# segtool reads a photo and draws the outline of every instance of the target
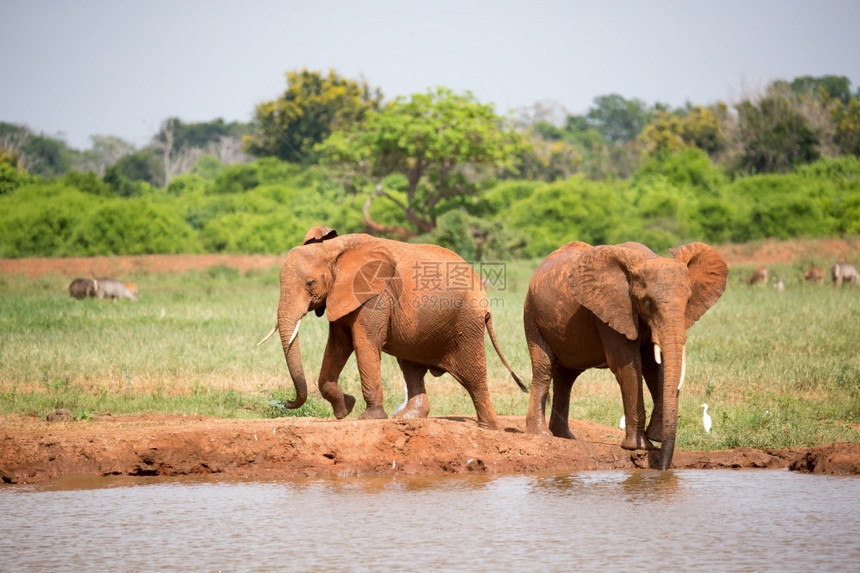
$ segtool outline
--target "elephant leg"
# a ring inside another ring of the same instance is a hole
[[[576,379],[583,371],[570,369],[557,365],[553,371],[553,393],[551,405],[551,414],[549,424],[549,429],[554,436],[569,439],[576,439],[570,430],[568,419],[571,389]]]
[[[359,417],[359,419],[384,419],[388,417],[384,410],[381,371],[381,346],[363,336],[357,336],[353,330],[353,338],[357,362],[361,383],[362,394],[366,404],[366,409]]]
[[[485,357],[483,353],[483,346],[481,346],[482,351],[479,356],[470,355],[468,359],[462,358],[455,361],[453,365],[445,368],[466,390],[469,394],[476,411],[478,426],[489,429],[499,429],[499,423],[491,402],[487,385],[487,378]],[[474,345],[464,344],[464,347],[475,348]],[[479,342],[483,345],[483,331]]]
[[[647,344],[641,348],[641,354],[643,373],[647,387],[651,395],[653,403],[653,408],[646,432],[646,437],[650,440],[662,442],[662,434],[663,404],[662,395],[663,391],[662,376],[662,366],[657,364],[654,359],[653,344]]]
[[[642,378],[642,363],[638,343],[626,339],[623,334],[616,332],[607,325],[601,323],[598,328],[606,353],[607,363],[609,368],[615,376],[621,390],[626,422],[625,436],[621,443],[621,447],[628,450],[655,449],[645,436],[645,414]]]
[[[329,330],[329,334],[320,372],[318,384],[321,395],[332,405],[334,414],[337,419],[341,419],[347,416],[353,409],[355,402],[355,397],[342,392],[338,385],[338,379],[349,357],[353,351],[353,345],[351,335],[348,329],[340,325],[332,324]]]
[[[400,358],[397,361],[404,375],[406,386],[407,401],[403,408],[396,412],[392,417],[399,418],[425,418],[429,415],[430,409],[430,404],[426,393],[424,377],[429,368]]]
[[[526,317],[525,322],[525,329],[528,348],[532,366],[532,382],[526,420],[526,433],[550,435],[545,417],[546,403],[549,391],[549,384],[552,377],[552,366],[554,359],[553,354],[534,321]]]

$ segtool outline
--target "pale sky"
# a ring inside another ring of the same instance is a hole
[[[734,102],[777,79],[834,74],[850,77],[853,91],[860,87],[860,0],[589,1],[480,1],[472,2],[211,0],[0,0],[0,121],[25,124],[37,132],[63,137],[73,148],[89,148],[91,134],[117,135],[139,146],[147,143],[167,116],[188,121],[251,121],[256,103],[277,98],[286,87],[285,71],[302,68],[334,70],[350,79],[362,76],[390,99],[440,85],[473,92],[481,101],[494,103],[499,113],[551,99],[573,113],[586,113],[594,97],[613,93],[676,106],[692,103]]]

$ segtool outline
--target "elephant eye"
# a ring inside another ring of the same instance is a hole
[[[316,283],[316,281],[314,279],[310,279],[306,281],[306,285],[307,287],[311,287],[315,285]]]

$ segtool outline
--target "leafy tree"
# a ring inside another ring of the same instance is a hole
[[[687,147],[687,143],[682,136],[682,120],[678,115],[661,110],[652,121],[642,129],[639,138],[645,147],[645,151],[649,154],[670,153],[676,152]]]
[[[612,143],[617,143],[634,140],[649,121],[652,115],[644,101],[635,98],[629,100],[617,94],[612,94],[594,97],[594,106],[587,111],[586,120],[588,125],[598,130],[604,138]]]
[[[845,76],[826,75],[821,77],[806,76],[796,77],[789,85],[790,89],[796,93],[813,95],[822,99],[829,100],[836,100],[843,104],[847,104],[851,98],[851,82],[849,78]]]
[[[30,174],[51,177],[64,174],[69,170],[71,151],[63,140],[34,133],[27,127],[0,121],[0,146],[10,152],[17,154],[19,166],[27,170]]]
[[[304,69],[287,72],[287,90],[277,99],[261,103],[257,106],[255,114],[256,134],[245,138],[246,151],[257,156],[274,156],[284,160],[305,163],[315,160],[314,145],[320,143],[335,130],[348,129],[360,122],[366,113],[379,107],[382,97],[381,92],[370,88],[364,81],[359,82],[341,77],[332,70],[325,76],[320,72]]]
[[[819,140],[806,117],[795,107],[787,96],[779,93],[773,93],[755,102],[746,99],[737,105],[739,138],[742,149],[739,168],[747,172],[760,173],[783,172],[799,164],[813,162],[821,156],[818,148]]]
[[[142,183],[147,183],[154,186],[160,185],[164,179],[164,175],[161,161],[151,149],[144,150],[127,155],[114,164],[106,169],[104,181],[113,188],[116,194],[126,197],[139,195],[142,190]]]
[[[125,156],[134,153],[135,149],[133,144],[115,136],[107,135],[97,135],[89,137],[92,143],[90,149],[80,152],[73,158],[72,166],[76,171],[93,172],[100,176],[104,175],[108,167],[114,164]]]
[[[203,149],[208,145],[216,142],[225,137],[241,137],[245,135],[250,135],[253,131],[253,125],[249,123],[231,122],[225,122],[223,118],[219,118],[206,122],[183,122],[180,118],[172,117],[163,122],[159,131],[154,137],[154,141],[162,145],[169,145],[169,150],[173,153],[178,153],[184,149],[198,148]]]
[[[438,88],[427,92],[399,98],[381,110],[368,113],[363,123],[354,125],[350,129],[333,133],[318,149],[326,162],[338,168],[344,175],[346,189],[353,193],[362,193],[368,184],[374,189],[364,205],[365,222],[377,232],[389,232],[405,237],[414,235],[416,231],[403,227],[386,227],[373,220],[370,209],[372,201],[381,197],[394,204],[414,228],[425,233],[434,230],[442,202],[466,198],[478,194],[481,184],[495,169],[514,168],[516,152],[522,147],[520,134],[512,130],[495,112],[492,104],[482,104],[469,92],[459,95],[446,88]],[[381,181],[390,174],[400,174],[406,179],[402,199],[389,191]]]
[[[667,152],[672,153],[688,147],[696,147],[713,156],[723,150],[726,144],[720,112],[725,113],[725,104],[717,104],[716,111],[700,106],[692,106],[688,109],[672,113],[662,110],[657,111],[653,120],[645,126],[638,137],[649,154]]]
[[[852,98],[847,104],[837,103],[832,110],[832,116],[835,123],[835,142],[841,153],[860,156],[860,101],[856,98]]]

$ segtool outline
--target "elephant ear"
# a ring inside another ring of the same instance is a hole
[[[638,339],[638,316],[635,311],[631,294],[631,275],[634,269],[644,261],[644,256],[637,252],[613,246],[599,246],[583,252],[573,263],[569,278],[573,297],[605,323],[631,340]]]
[[[333,266],[333,280],[331,289],[326,300],[326,310],[329,321],[333,322],[352,312],[368,301],[383,293],[396,274],[396,264],[390,252],[386,248],[368,244],[363,244],[345,251],[338,256]]]
[[[712,306],[716,303],[725,290],[728,272],[727,264],[715,249],[704,243],[698,242],[692,242],[669,250],[673,256],[687,265],[691,291],[691,297],[686,310],[686,328],[690,327]]]
[[[303,241],[303,245],[322,242],[329,239],[337,237],[338,233],[333,229],[326,226],[313,226],[306,234]]]

